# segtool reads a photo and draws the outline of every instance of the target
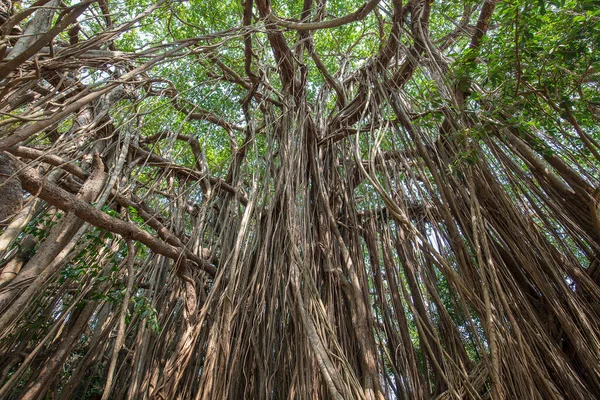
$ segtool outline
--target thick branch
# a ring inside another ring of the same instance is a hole
[[[23,165],[17,175],[22,183],[23,188],[35,196],[64,211],[73,213],[83,220],[97,227],[120,235],[142,243],[150,248],[153,252],[163,255],[176,261],[186,257],[199,265],[197,266],[213,276],[216,274],[216,268],[205,262],[188,250],[170,245],[156,238],[152,234],[141,229],[135,225],[110,216],[97,209],[45,179],[33,168]]]

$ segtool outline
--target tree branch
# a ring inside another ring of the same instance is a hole
[[[354,12],[341,17],[330,20],[319,22],[297,22],[285,20],[278,17],[271,13],[267,18],[268,21],[274,23],[279,26],[300,31],[327,29],[341,26],[349,23],[361,21],[363,19],[372,11],[373,11],[378,4],[380,0],[372,0],[369,2],[364,4]]]
[[[33,195],[66,212],[71,212],[83,220],[97,227],[120,235],[125,238],[137,241],[147,246],[154,252],[165,256],[176,261],[187,258],[197,264],[199,268],[213,276],[216,274],[216,268],[203,260],[187,249],[175,247],[160,240],[135,225],[110,216],[83,201],[54,184],[49,182],[34,169],[18,161],[20,168],[17,174],[22,184],[23,188]]]

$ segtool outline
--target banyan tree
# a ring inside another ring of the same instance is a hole
[[[1,0],[0,17],[0,399],[600,399],[600,5],[598,1],[390,0],[20,0]]]

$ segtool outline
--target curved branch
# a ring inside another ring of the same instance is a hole
[[[220,178],[212,176],[205,176],[199,172],[183,166],[178,165],[166,159],[138,147],[131,147],[130,152],[135,157],[142,157],[147,165],[171,169],[178,175],[188,179],[199,181],[203,179],[208,179],[211,184],[239,199],[240,203],[247,206],[248,200],[244,194],[238,192],[235,187],[230,185]]]
[[[172,103],[173,107],[187,116],[187,118],[194,120],[198,120],[207,121],[222,127],[228,131],[236,130],[241,131],[245,128],[230,123],[220,116],[210,111],[203,109],[196,105],[189,105],[192,107],[192,111],[187,110],[184,105],[180,104],[176,99]]]
[[[304,31],[326,29],[337,27],[362,20],[372,11],[373,11],[378,4],[380,0],[372,0],[369,2],[364,4],[354,12],[341,17],[330,20],[319,22],[296,22],[284,20],[272,14],[267,17],[267,21],[274,23],[279,26],[300,31]]]

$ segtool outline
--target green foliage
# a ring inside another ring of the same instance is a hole
[[[139,316],[145,323],[148,328],[152,331],[156,333],[160,333],[161,329],[158,319],[157,309],[153,307],[151,300],[144,296],[134,296],[132,299],[133,303],[133,307],[132,314],[128,318],[129,322],[133,316]]]
[[[52,214],[42,213],[34,219],[24,228],[23,233],[31,235],[40,241],[46,239],[50,232],[53,227],[64,217],[64,213],[60,212],[57,212]]]

